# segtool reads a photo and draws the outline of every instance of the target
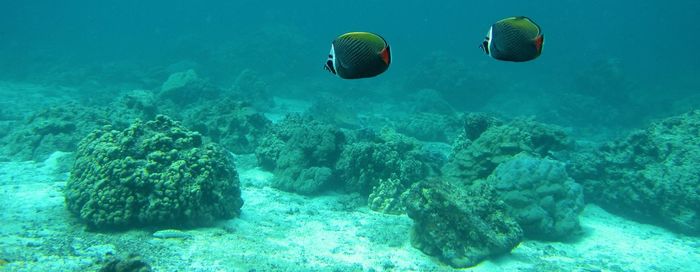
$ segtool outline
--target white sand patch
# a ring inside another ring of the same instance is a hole
[[[588,231],[588,235],[575,244],[576,253],[588,259],[596,260],[603,260],[607,262],[616,264],[630,271],[700,271],[700,238],[689,237],[675,234],[662,228],[626,220],[608,213],[596,206],[588,205],[583,215],[583,227]]]
[[[13,161],[7,162],[0,162],[0,185],[23,184],[31,183],[50,182],[65,181],[68,177],[68,172],[60,172],[61,166],[61,159],[66,156],[70,156],[70,153],[58,151],[53,153],[43,162],[27,161],[17,162]]]

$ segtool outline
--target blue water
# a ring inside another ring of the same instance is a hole
[[[513,80],[528,80],[556,92],[562,89],[550,81],[561,78],[570,78],[572,74],[599,59],[618,58],[628,77],[649,84],[674,82],[673,78],[692,76],[697,72],[700,61],[697,50],[699,26],[691,20],[700,8],[698,1],[675,1],[671,4],[657,1],[512,1],[482,2],[444,1],[428,4],[422,1],[306,1],[302,3],[281,1],[179,1],[175,2],[165,1],[23,1],[3,3],[0,19],[0,33],[2,40],[3,77],[26,76],[36,70],[22,68],[32,65],[40,67],[56,62],[81,65],[114,61],[134,61],[149,65],[162,65],[186,59],[200,60],[213,50],[227,43],[259,45],[259,50],[251,49],[251,55],[241,56],[245,62],[239,64],[269,73],[286,73],[292,76],[325,76],[318,73],[329,43],[338,34],[356,29],[381,33],[393,46],[395,53],[395,66],[382,80],[394,80],[404,75],[425,56],[435,51],[443,51],[455,59]],[[477,46],[491,23],[510,15],[527,15],[542,26],[547,39],[545,53],[537,62],[519,65],[486,61]],[[298,38],[298,42],[287,39],[288,35]],[[286,27],[281,29],[264,30],[276,26]]]
[[[698,1],[675,1],[671,4],[657,1],[507,1],[485,2],[443,1],[436,3],[416,1],[305,1],[301,3],[281,1],[161,1],[24,1],[4,3],[0,15],[0,78],[10,80],[38,80],[79,85],[84,75],[55,75],[60,71],[87,69],[100,70],[90,76],[102,82],[150,89],[162,81],[139,78],[132,68],[122,71],[110,66],[122,64],[150,71],[186,61],[191,65],[196,64],[198,72],[215,81],[229,84],[240,69],[251,68],[278,87],[276,93],[285,94],[284,87],[297,82],[320,82],[339,94],[354,88],[370,89],[382,84],[391,85],[398,94],[409,94],[418,91],[407,80],[423,69],[425,61],[437,52],[467,70],[440,71],[452,67],[450,63],[434,64],[439,70],[429,72],[458,82],[464,73],[477,74],[481,82],[465,75],[471,86],[430,86],[431,78],[416,78],[425,86],[451,93],[465,102],[453,101],[454,107],[482,111],[485,103],[492,102],[489,111],[504,111],[509,115],[540,115],[545,121],[594,126],[598,119],[574,118],[549,118],[542,112],[551,111],[552,105],[540,105],[543,97],[557,103],[562,93],[576,93],[581,86],[578,81],[600,71],[598,64],[612,62],[618,78],[630,86],[628,90],[615,90],[630,98],[621,102],[613,101],[611,106],[641,120],[613,120],[610,125],[637,124],[647,119],[681,111],[674,102],[696,94],[700,55],[697,50],[700,27],[691,20],[700,8]],[[358,83],[335,80],[320,69],[333,37],[348,31],[370,31],[382,34],[391,44],[394,55],[391,70],[380,77]],[[492,22],[513,15],[528,15],[541,25],[546,38],[544,54],[535,62],[518,64],[496,62],[483,55],[477,47]],[[494,102],[482,98],[484,92],[512,97],[514,87],[525,99],[537,94],[538,99],[531,99],[529,109],[504,109],[500,96]],[[231,52],[228,58],[222,58],[222,52]],[[697,104],[698,98],[692,98],[689,104]],[[306,88],[312,97],[316,90]]]

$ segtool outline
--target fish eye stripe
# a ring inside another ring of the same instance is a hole
[[[330,72],[335,75],[337,73],[334,67],[333,61],[329,59],[329,61],[328,59],[325,66],[323,67]]]

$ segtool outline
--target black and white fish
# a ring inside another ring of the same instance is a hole
[[[506,18],[495,23],[491,26],[483,42],[480,46],[485,53],[495,59],[504,61],[521,62],[529,61],[535,59],[541,55],[544,43],[544,36],[539,26],[529,18],[522,16]]]
[[[330,51],[324,68],[333,74],[345,79],[353,79],[374,77],[382,73],[387,70],[391,62],[391,55],[389,45],[384,38],[376,34],[367,32],[351,32],[338,36],[332,43]]]

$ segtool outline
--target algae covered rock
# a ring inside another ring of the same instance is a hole
[[[190,69],[189,70],[171,74],[166,81],[162,84],[161,89],[158,95],[160,99],[166,100],[171,102],[178,106],[187,105],[198,101],[202,99],[212,99],[218,96],[222,92],[206,80],[201,78],[194,70]]]
[[[325,123],[333,125],[337,127],[349,129],[356,129],[362,126],[362,121],[357,114],[357,109],[355,109],[351,103],[348,103],[348,99],[343,99],[342,97],[326,94],[320,94],[315,96],[311,106],[307,109],[305,114],[311,116]]]
[[[406,189],[412,184],[425,178],[431,174],[437,166],[431,164],[429,154],[423,150],[421,144],[414,139],[391,130],[385,129],[377,135],[372,134],[363,136],[365,139],[359,139],[345,146],[335,167],[347,191],[358,192],[364,195],[370,194],[372,189],[379,184],[379,180],[398,179]]]
[[[106,110],[112,125],[121,128],[127,127],[136,120],[153,120],[159,111],[158,106],[158,102],[153,92],[148,90],[131,90],[122,94],[113,101]]]
[[[700,236],[700,166],[700,110],[678,116],[669,118],[653,124],[643,130],[633,132],[625,138],[604,145],[587,156],[580,156],[575,162],[576,178],[584,187],[586,198],[614,212],[654,224],[662,225],[683,233]]]
[[[56,151],[74,152],[80,140],[93,130],[109,123],[106,116],[93,108],[82,106],[76,103],[68,103],[54,106],[40,110],[26,118],[18,124],[15,124],[13,130],[0,141],[5,154],[23,160],[30,160],[43,161],[51,154]]]
[[[506,205],[508,213],[514,218],[523,229],[526,237],[538,239],[553,240],[565,238],[580,230],[578,216],[584,208],[583,193],[581,186],[568,176],[564,164],[554,160],[533,157],[525,154],[519,154],[512,159],[499,165],[488,179],[488,183],[496,189],[500,198]]]
[[[485,131],[492,127],[499,126],[503,125],[503,121],[493,116],[487,114],[479,113],[468,113],[462,117],[463,121],[464,128],[463,135],[467,140],[473,141],[480,137]]]
[[[451,115],[419,112],[419,113],[412,114],[400,119],[399,120],[396,126],[396,130],[399,132],[423,141],[444,142],[450,142],[458,135],[459,127],[457,118]]]
[[[454,145],[454,149],[448,162],[442,170],[448,181],[469,184],[479,179],[486,179],[499,164],[505,162],[521,152],[526,152],[537,157],[546,157],[556,152],[568,149],[572,143],[565,132],[557,127],[536,122],[531,120],[517,119],[501,125],[500,121],[480,118],[466,124],[464,133]]]
[[[449,115],[456,114],[455,110],[445,98],[437,90],[426,88],[411,94],[406,97],[405,91],[400,91],[399,94],[401,98],[408,98],[407,105],[410,112],[419,113],[431,113]]]
[[[332,170],[341,152],[345,139],[344,134],[334,127],[318,121],[310,117],[304,117],[298,114],[289,114],[279,123],[275,124],[263,138],[256,150],[256,157],[262,167],[275,173],[275,177],[272,182],[274,187],[287,191],[305,194],[313,194],[323,190],[335,180],[335,174]]]
[[[234,153],[239,154],[254,153],[256,148],[260,143],[267,130],[271,129],[272,123],[264,115],[256,110],[249,103],[228,99],[224,99],[212,105],[204,105],[193,110],[192,114],[186,117],[184,123],[211,139],[212,142],[218,143]]]
[[[135,255],[130,255],[125,258],[114,258],[105,264],[100,268],[99,272],[148,272],[153,271],[151,267],[141,256]]]
[[[243,69],[236,78],[234,83],[228,91],[238,100],[242,100],[250,104],[259,110],[267,110],[275,106],[275,102],[270,92],[269,84],[264,80],[260,76],[257,72],[251,69]]]
[[[405,207],[401,202],[401,198],[406,189],[404,184],[402,184],[401,180],[389,178],[387,179],[380,179],[377,186],[374,187],[368,198],[368,204],[369,208],[375,211],[391,214],[401,214],[405,212]]]
[[[75,163],[65,189],[65,198],[68,209],[91,227],[98,229],[139,227],[144,226],[175,227],[188,227],[208,224],[217,219],[227,219],[239,215],[242,204],[238,175],[231,155],[217,144],[204,144],[199,133],[190,131],[166,116],[160,115],[152,121],[145,122],[137,121],[123,131],[118,131],[106,126],[91,133],[80,142]]]
[[[522,240],[523,232],[517,222],[507,214],[504,203],[500,201],[494,189],[486,184],[475,185],[471,188],[458,187],[446,182],[439,181],[415,183],[406,194],[403,200],[408,215],[414,222],[411,234],[411,244],[428,255],[434,256],[454,267],[460,268],[473,266],[490,257],[510,252]]]

